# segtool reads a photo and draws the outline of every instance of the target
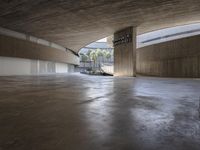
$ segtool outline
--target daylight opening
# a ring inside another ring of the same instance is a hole
[[[113,75],[114,70],[113,69],[114,63],[113,65],[114,59],[113,52],[114,50],[112,40],[113,42],[113,37],[111,36],[99,40],[88,45],[81,49],[79,53],[80,59],[80,65],[78,68],[78,70],[80,73],[93,75]]]

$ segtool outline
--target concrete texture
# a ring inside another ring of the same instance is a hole
[[[71,64],[78,65],[79,63],[79,58],[69,51],[63,51],[59,49],[54,48],[47,46],[42,45],[28,41],[2,35],[0,35],[0,56],[11,57],[24,58],[28,59],[32,59],[41,60],[58,62]]]
[[[200,41],[200,36],[194,36],[192,37],[191,37],[175,40],[149,46],[137,49],[137,74],[156,76],[167,77],[190,77],[199,78],[200,76]]]
[[[130,27],[127,28],[119,31],[114,34],[114,41],[116,41],[122,38],[124,38],[128,35],[132,36],[131,37],[131,41],[129,42],[125,42],[118,44],[114,46],[114,75],[117,76],[127,76],[132,77],[136,75],[136,28]]]
[[[33,36],[22,33],[21,33],[14,31],[10,30],[0,27],[0,34],[3,35],[15,38],[29,41],[35,43],[42,45],[43,45],[54,48],[64,51],[66,51],[66,48],[59,45],[55,43],[50,42],[43,39],[38,38]]]
[[[0,77],[0,149],[3,150],[159,150],[200,150],[200,121],[198,113],[200,80],[145,78],[121,78],[105,77],[87,76],[76,74],[60,76],[20,77]]]
[[[146,32],[173,26],[192,23],[199,22],[200,18],[200,0],[125,0],[83,0],[85,1],[77,0],[50,0],[52,1],[44,0],[28,0],[30,1],[22,0],[19,1],[15,0],[1,0],[0,5],[0,26],[23,33],[31,35],[51,41],[78,52],[79,49],[92,42],[115,33],[117,31],[130,26],[138,26],[138,34],[144,33]]]

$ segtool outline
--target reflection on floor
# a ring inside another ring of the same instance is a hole
[[[31,77],[0,77],[0,150],[160,150],[200,150],[200,122],[198,114],[200,91],[200,81],[196,80],[176,79],[145,78],[141,77],[137,78],[124,78],[102,77],[90,76],[75,74],[67,75]]]

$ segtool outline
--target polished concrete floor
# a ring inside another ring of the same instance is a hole
[[[66,75],[33,77],[0,77],[0,150],[200,150],[200,121],[199,116],[200,80],[178,79],[144,78],[145,77],[133,78],[124,78],[102,77],[90,76],[75,74]]]

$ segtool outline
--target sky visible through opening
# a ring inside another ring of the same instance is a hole
[[[95,42],[107,42],[107,38],[102,38],[104,39],[101,39]]]
[[[168,28],[163,29],[150,32],[142,34],[137,36],[137,48],[144,47],[150,45],[161,43],[169,41],[183,38],[188,37],[194,36],[196,35],[200,35],[200,23],[193,23],[195,24],[191,24],[179,26]],[[107,37],[100,39],[93,43],[99,43],[107,42]],[[92,43],[91,44],[88,45],[91,45]]]

